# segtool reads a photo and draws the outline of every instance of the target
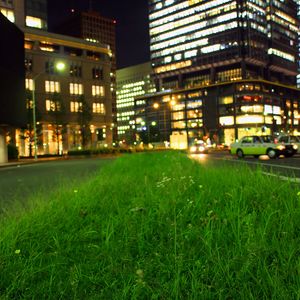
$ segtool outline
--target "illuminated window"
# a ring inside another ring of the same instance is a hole
[[[105,107],[103,103],[93,103],[93,113],[100,114],[105,114]]]
[[[104,86],[94,85],[92,85],[92,95],[95,96],[104,96]]]
[[[73,112],[80,112],[82,108],[82,102],[74,101],[70,101],[70,111]]]
[[[261,115],[244,115],[242,116],[237,116],[236,119],[236,124],[251,124],[260,123],[264,123],[264,117]]]
[[[234,123],[234,117],[232,116],[223,116],[225,117],[220,117],[219,119],[219,123],[224,126],[233,125]]]
[[[69,90],[71,95],[83,95],[83,86],[82,84],[74,83],[70,83],[69,86]]]
[[[56,81],[45,81],[45,91],[48,93],[52,93],[57,92],[55,93],[60,93],[60,83]]]
[[[46,101],[46,111],[59,111],[61,110],[61,106],[59,101],[47,100]]]
[[[25,88],[31,91],[33,90],[33,79],[30,79],[26,78],[25,81]]]
[[[11,22],[14,23],[15,21],[15,16],[13,11],[12,10],[8,10],[8,9],[1,8],[0,12]]]
[[[182,111],[178,112],[176,112],[172,113],[172,120],[183,120],[184,118],[184,112]]]
[[[219,97],[219,104],[229,104],[233,103],[233,97],[232,95],[230,96]]]
[[[175,122],[172,122],[172,128],[177,129],[183,129],[187,126],[186,125],[184,121],[179,121]]]
[[[26,26],[31,27],[37,28],[41,29],[42,27],[42,20],[39,18],[34,17],[30,16],[26,16]]]

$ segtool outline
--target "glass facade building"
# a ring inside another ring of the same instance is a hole
[[[151,66],[150,62],[141,64],[117,70],[117,125],[118,135],[119,139],[129,142],[128,140],[132,140],[132,133],[136,127],[134,116],[135,114],[134,109],[135,103],[134,98],[147,94],[152,93],[156,91],[154,83],[151,77]]]
[[[298,71],[298,32],[297,3],[293,0],[282,1],[276,0],[263,1],[259,0],[149,0],[149,20],[151,61],[155,80],[159,91],[171,90],[168,95],[176,94],[178,90],[184,91],[184,95],[189,95],[191,90],[198,95],[202,105],[202,115],[197,122],[190,122],[189,114],[173,114],[170,110],[170,120],[177,121],[170,123],[171,134],[176,132],[178,128],[177,123],[183,120],[182,129],[189,134],[189,140],[203,136],[212,136],[221,129],[228,135],[222,139],[228,142],[248,133],[270,133],[275,130],[298,130],[298,106],[299,92],[296,88],[296,78]],[[266,115],[272,119],[271,123],[266,121]],[[207,94],[203,94],[204,89]]]

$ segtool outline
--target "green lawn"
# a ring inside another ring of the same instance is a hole
[[[245,167],[209,167],[190,160],[183,154],[175,152],[128,154],[105,166],[96,178],[80,186],[61,189],[49,196],[52,200],[34,199],[32,209],[8,216],[0,224],[0,299],[198,299],[300,299],[300,196],[296,185],[261,175],[260,171],[251,171]]]

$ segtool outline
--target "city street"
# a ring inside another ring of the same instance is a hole
[[[52,192],[57,190],[62,187],[82,182],[90,178],[101,169],[101,167],[112,160],[111,158],[99,159],[90,159],[61,160],[35,163],[31,164],[20,164],[4,168],[0,168],[0,210],[15,202],[26,203],[26,200],[31,196],[39,194],[46,198]],[[239,159],[225,152],[214,152],[216,153],[191,155],[190,157],[197,160],[201,163],[209,164],[209,166],[217,167],[226,164],[230,164],[235,167],[245,164],[252,168],[262,167],[266,176],[273,176],[277,175],[283,180],[292,180],[296,183],[300,183],[300,154],[290,158],[267,159],[265,156],[258,159],[250,157]]]
[[[237,157],[230,154],[226,152],[214,152],[216,153],[205,154],[201,154],[191,155],[191,158],[195,159],[202,163],[212,162],[216,165],[225,164],[230,164],[233,166],[237,166],[245,164],[252,168],[262,168],[265,175],[268,176],[277,176],[283,180],[287,180],[291,179],[296,183],[300,183],[300,155],[298,154],[292,157],[288,158],[280,157],[276,159],[270,159],[266,156],[262,156],[258,159],[253,157],[247,157],[242,159],[238,159]]]
[[[102,166],[112,161],[112,158],[90,159],[59,160],[26,164],[21,164],[3,168],[0,168],[0,211],[9,205],[13,202],[18,202],[25,203],[28,198],[37,194],[41,194],[46,198],[61,187],[69,186],[73,184],[80,183],[87,180],[100,170]]]

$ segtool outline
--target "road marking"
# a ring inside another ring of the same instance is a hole
[[[293,182],[291,183],[300,183],[300,178],[293,178],[280,175],[270,173],[266,172],[262,172],[263,175],[272,176],[272,177],[276,177],[281,180]]]

